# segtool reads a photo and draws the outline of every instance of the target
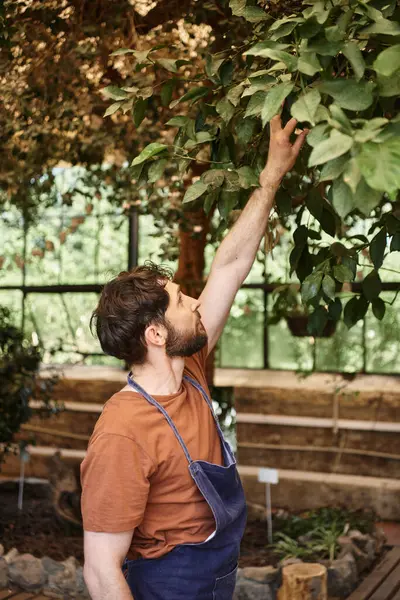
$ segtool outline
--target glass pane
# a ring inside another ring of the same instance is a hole
[[[62,220],[58,217],[47,217],[45,213],[42,218],[28,229],[27,236],[27,256],[26,279],[27,285],[57,285],[60,280],[60,251],[61,247],[60,240],[60,234],[62,230]]]
[[[386,304],[386,311],[383,320],[379,321],[373,314],[370,308],[366,318],[366,333],[367,363],[366,368],[368,372],[396,373],[400,373],[400,297],[398,296],[393,304],[394,305]],[[395,295],[394,291],[381,294],[382,299],[391,303]]]
[[[344,323],[340,321],[334,334],[331,338],[320,338],[316,339],[316,370],[325,371],[355,372],[362,371],[363,367],[363,325],[362,320],[349,330]]]
[[[19,211],[13,207],[0,210],[0,286],[9,285],[22,285],[23,277],[22,266],[23,268],[23,255],[24,237],[23,222]]]
[[[310,337],[296,337],[292,335],[285,320],[282,320],[275,325],[268,325],[268,332],[269,354],[269,368],[274,369],[286,369],[307,371],[312,369],[313,365],[313,350],[314,338]],[[272,299],[269,298],[269,306]]]
[[[146,260],[151,260],[158,264],[162,263],[162,264],[171,268],[174,272],[177,270],[178,260],[166,260],[161,258],[163,252],[167,249],[166,246],[168,243],[164,238],[162,229],[158,228],[152,215],[140,215],[139,220],[139,265],[143,264]],[[154,237],[156,233],[158,237]]]
[[[96,264],[96,270],[98,274],[97,281],[103,282],[115,277],[118,273],[128,268],[128,236],[129,224],[127,216],[115,217],[99,217],[100,229],[100,244]]]
[[[97,218],[90,215],[88,216],[77,216],[64,220],[63,234],[61,256],[61,283],[68,284],[93,283],[97,283],[96,265],[98,261],[97,256],[99,241],[99,222]]]
[[[16,291],[0,290],[0,306],[6,307],[10,310],[13,323],[15,326],[20,327],[22,326],[22,292]]]
[[[262,368],[264,363],[263,354],[264,301],[263,299],[264,295],[262,290],[239,290],[231,310],[229,318],[218,346],[217,359],[220,367],[255,368]]]
[[[44,362],[59,362],[62,356],[66,353],[74,357],[75,361],[83,359],[81,353],[102,352],[97,339],[93,338],[89,329],[90,316],[97,303],[97,294],[69,293],[67,294],[28,294],[26,302],[26,331],[28,335],[36,334],[45,350]]]

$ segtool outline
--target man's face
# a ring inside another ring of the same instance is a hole
[[[200,313],[197,311],[201,304],[196,300],[183,294],[177,284],[168,281],[165,288],[170,297],[169,305],[165,314],[167,324],[168,336],[166,346],[167,355],[171,357],[184,357],[193,355],[204,347],[207,342],[207,333],[201,321]]]

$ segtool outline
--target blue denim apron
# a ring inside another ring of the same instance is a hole
[[[224,462],[223,466],[200,460],[192,460],[188,450],[173,422],[163,407],[128,376],[128,384],[161,412],[174,432],[188,462],[189,471],[199,490],[210,507],[215,519],[216,527],[215,532],[203,542],[179,544],[171,551],[159,558],[151,559],[140,558],[135,560],[125,560],[122,569],[135,600],[231,600],[234,592],[241,539],[245,529],[247,512],[244,493],[237,469],[234,455],[229,445],[224,438],[210,400],[201,385],[186,374],[183,378],[192,384],[202,395],[213,415],[221,442]]]

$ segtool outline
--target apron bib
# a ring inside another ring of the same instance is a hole
[[[187,460],[190,473],[199,490],[208,504],[214,516],[216,528],[214,533],[204,542],[180,544],[161,558],[147,559],[125,560],[122,569],[135,600],[232,600],[236,579],[241,540],[245,529],[247,512],[244,493],[237,469],[234,455],[223,435],[210,400],[201,385],[186,374],[184,378],[200,392],[207,403],[214,418],[221,443],[224,465],[219,465],[200,460],[192,460],[188,450],[173,422],[163,407],[134,381],[129,374],[127,383],[163,414],[181,446]]]

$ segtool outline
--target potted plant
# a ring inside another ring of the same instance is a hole
[[[298,284],[286,284],[276,288],[272,293],[273,299],[272,311],[267,322],[271,325],[277,324],[281,319],[285,319],[292,335],[296,337],[304,337],[308,336],[321,337],[331,337],[334,333],[336,329],[336,321],[327,318],[326,323],[320,332],[316,331],[311,322],[310,324],[310,313],[302,303]],[[313,315],[316,311],[324,311],[324,308],[319,306],[314,309]]]

